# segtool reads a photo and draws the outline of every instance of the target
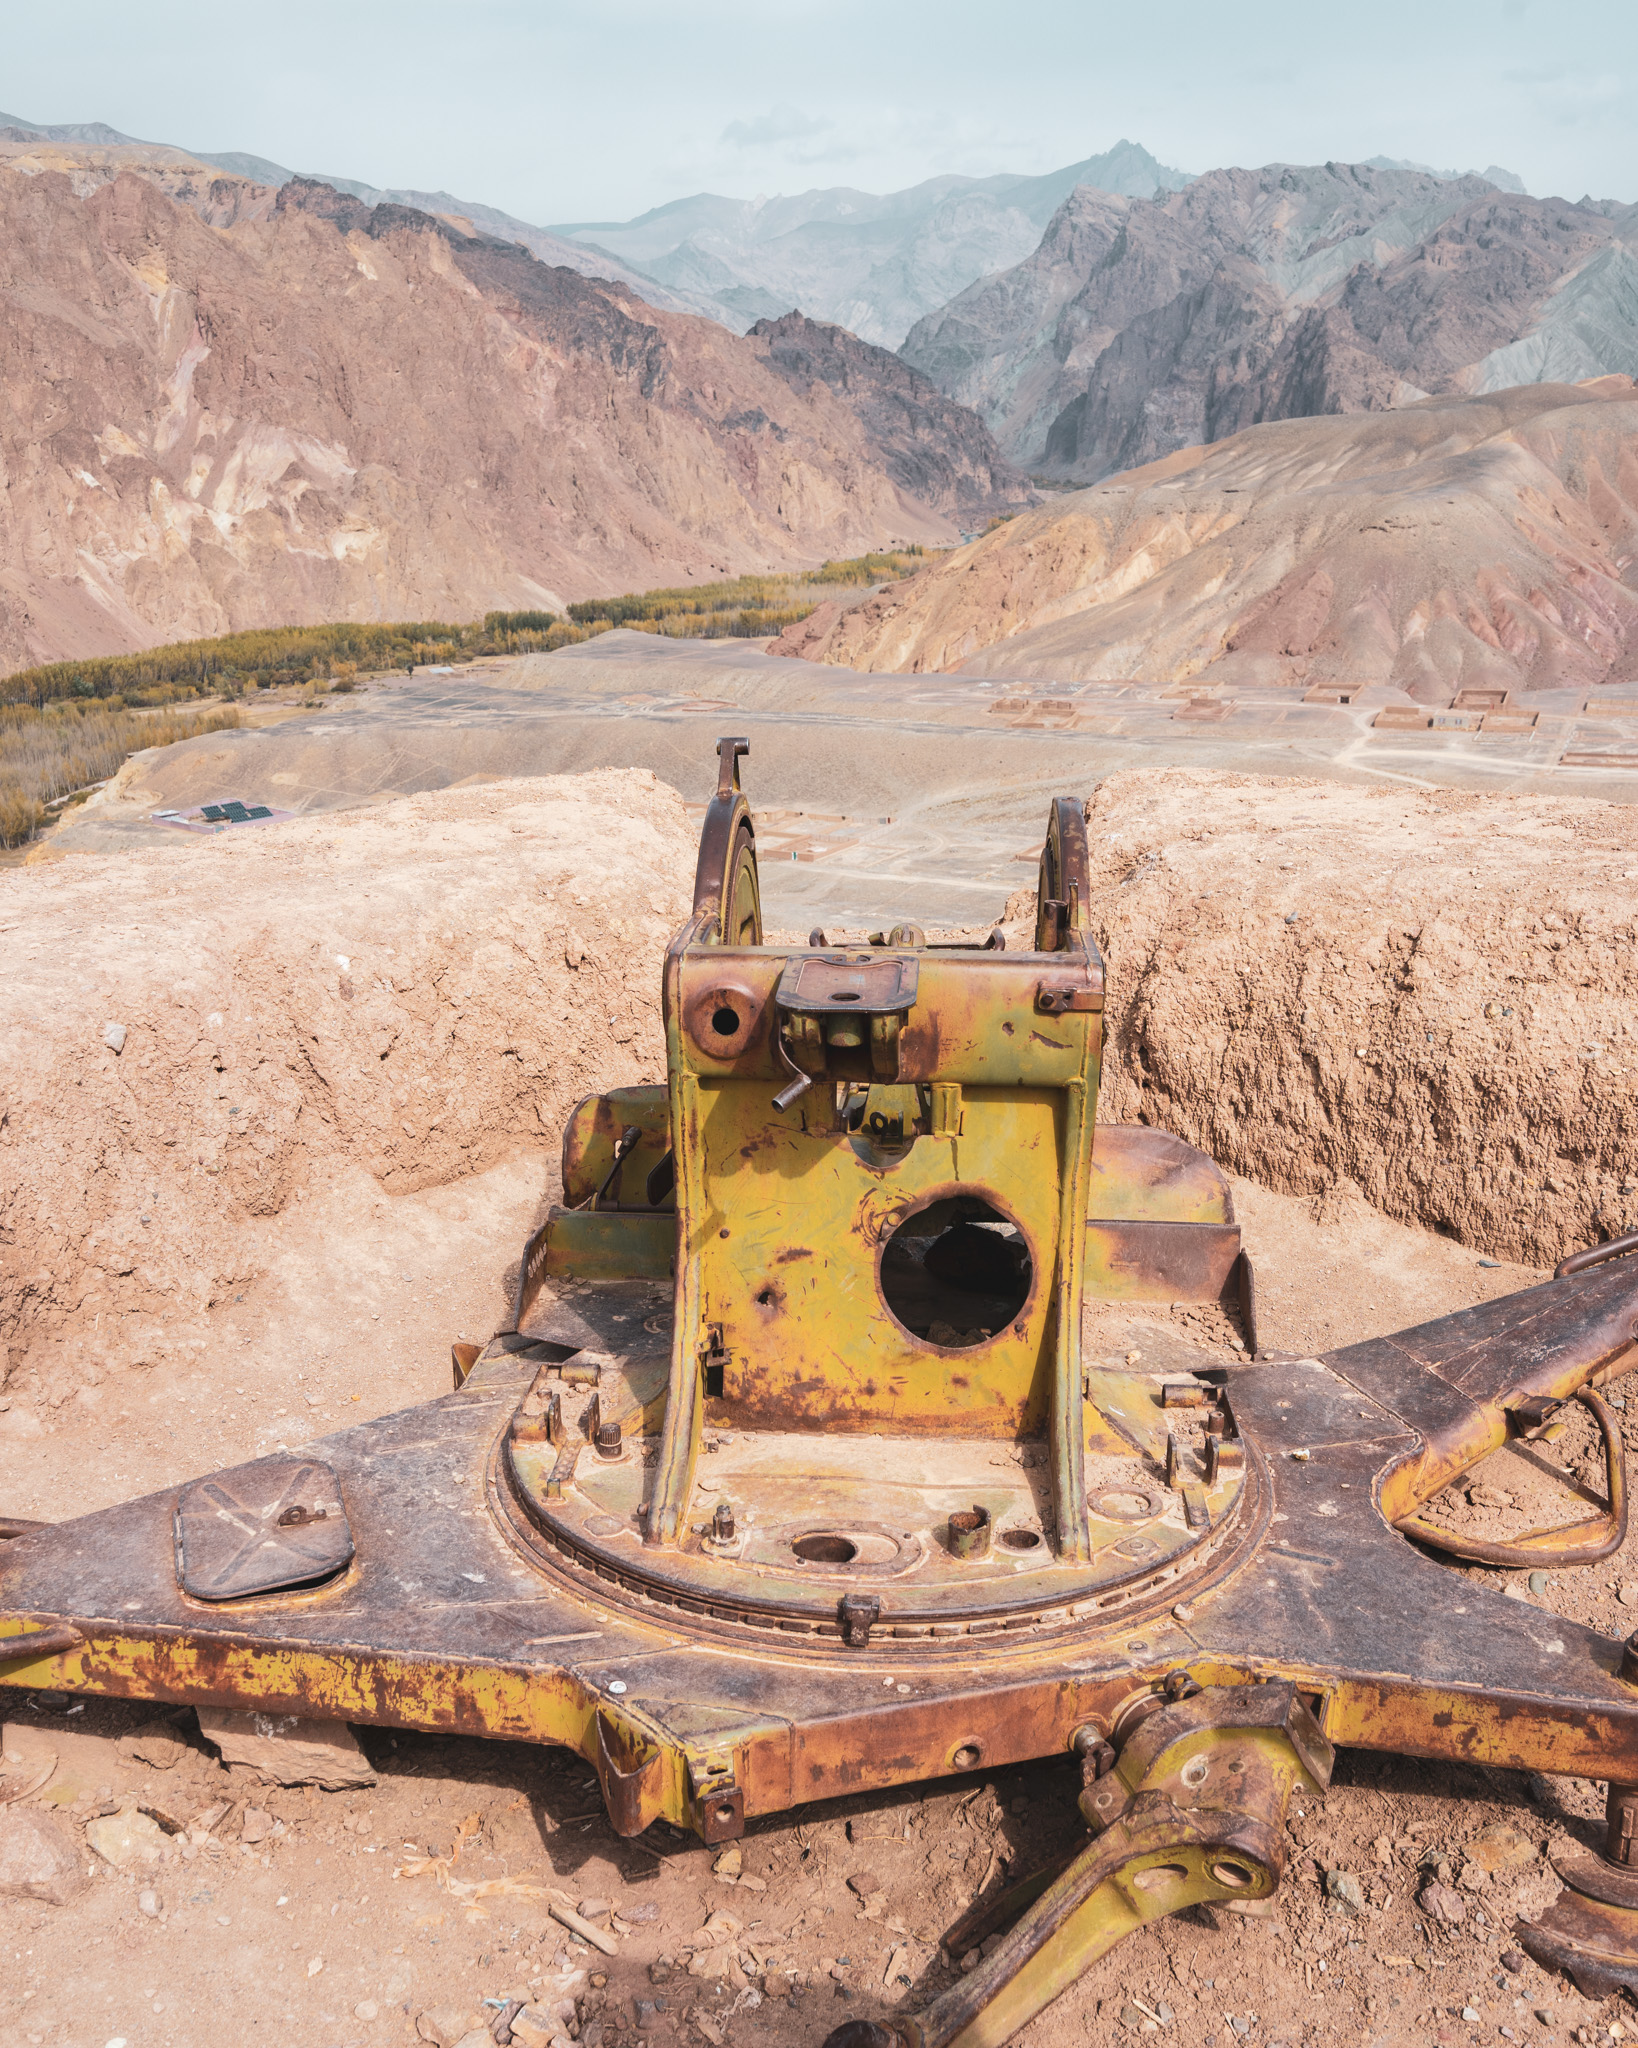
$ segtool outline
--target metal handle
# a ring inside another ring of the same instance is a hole
[[[1631,1232],[1601,1245],[1585,1249],[1562,1260],[1555,1269],[1555,1278],[1563,1278],[1586,1270],[1607,1260],[1638,1251],[1638,1232]]]
[[[1605,1514],[1554,1529],[1528,1531],[1517,1543],[1492,1543],[1460,1534],[1425,1519],[1416,1511],[1393,1524],[1402,1533],[1458,1559],[1501,1567],[1528,1568],[1578,1566],[1598,1562],[1614,1554],[1626,1538],[1628,1514],[1622,1442],[1609,1409],[1597,1393],[1585,1386],[1574,1396],[1592,1411],[1604,1442],[1608,1504]]]

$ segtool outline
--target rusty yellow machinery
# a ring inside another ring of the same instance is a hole
[[[1209,1160],[1161,1132],[1097,1125],[1104,967],[1088,932],[1084,813],[1065,799],[1051,807],[1032,948],[934,944],[905,924],[853,943],[766,944],[739,741],[723,741],[690,913],[663,962],[668,1080],[584,1102],[563,1137],[563,1200],[523,1252],[511,1325],[481,1349],[457,1347],[455,1391],[438,1400],[66,1525],[0,1524],[0,1682],[567,1744],[595,1768],[614,1829],[633,1836],[661,1817],[716,1843],[793,1804],[1056,1755],[1078,1759],[1087,1839],[1071,1858],[969,1914],[960,1943],[1002,1933],[982,1962],[921,2010],[843,2028],[852,2048],[995,2048],[1127,1932],[1192,1903],[1255,1904],[1280,1883],[1287,1801],[1324,1791],[1336,1744],[1580,1776],[1609,1784],[1609,1850],[1566,1869],[1560,1902],[1520,1939],[1591,1989],[1638,1985],[1638,1871],[1630,1867],[1638,1777],[1638,1650],[1537,1611],[1444,1568],[1441,1551],[1504,1565],[1608,1556],[1627,1523],[1619,1437],[1597,1388],[1637,1361],[1638,1269],[1627,1240],[1579,1256],[1544,1286],[1318,1358],[1259,1350],[1253,1288],[1225,1182]],[[1435,1494],[1511,1438],[1539,1436],[1575,1400],[1592,1410],[1607,1446],[1608,1510],[1594,1521],[1477,1547],[1425,1511]],[[1084,1305],[1095,1300],[1218,1302],[1239,1335],[1165,1374],[1082,1347]]]

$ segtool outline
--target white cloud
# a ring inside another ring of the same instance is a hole
[[[777,105],[767,113],[750,120],[734,120],[722,130],[721,141],[740,148],[767,148],[783,143],[811,138],[829,129],[832,124],[828,119],[809,117],[788,103]]]

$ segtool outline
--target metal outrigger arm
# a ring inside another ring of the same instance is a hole
[[[1104,966],[1090,937],[1084,813],[1067,799],[1052,805],[1031,950],[932,944],[906,924],[851,944],[765,944],[740,741],[723,741],[690,913],[664,960],[667,1082],[588,1099],[564,1131],[564,1201],[524,1249],[512,1319],[485,1347],[456,1346],[453,1392],[303,1446],[51,1528],[0,1522],[0,1682],[567,1744],[593,1766],[615,1831],[633,1836],[661,1817],[717,1843],[795,1804],[1053,1755],[1081,1758],[1087,1847],[980,1919],[1012,1928],[981,1964],[919,2013],[842,2029],[854,2048],[995,2048],[1121,1936],[1188,1903],[1261,1901],[1279,1882],[1291,1789],[1324,1787],[1334,1744],[1586,1777],[1611,1785],[1608,1853],[1564,1868],[1564,1897],[1521,1942],[1589,1988],[1638,1987],[1638,1651],[1451,1573],[1434,1553],[1474,1554],[1426,1505],[1479,1459],[1583,1400],[1605,1433],[1610,1506],[1597,1523],[1522,1538],[1499,1563],[1606,1556],[1626,1530],[1619,1438],[1596,1390],[1637,1363],[1638,1267],[1625,1240],[1571,1260],[1545,1285],[1321,1357],[1271,1357],[1257,1348],[1254,1285],[1222,1174],[1164,1132],[1097,1124]],[[1243,1340],[1160,1374],[1082,1354],[1083,1302],[1221,1300]]]

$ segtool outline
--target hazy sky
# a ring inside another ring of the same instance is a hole
[[[6,32],[0,108],[42,123],[100,119],[137,136],[213,151],[248,150],[301,169],[459,194],[539,223],[621,217],[702,188],[746,196],[841,183],[883,192],[940,172],[1047,171],[1104,149],[1124,134],[1180,169],[1394,155],[1462,169],[1498,163],[1519,172],[1532,192],[1638,199],[1638,4],[1623,0],[1377,0],[1368,6],[1180,0],[1113,6],[1102,0],[822,0],[615,0],[575,7],[493,0],[297,0],[253,9],[189,0],[78,0],[74,7],[21,6]]]

